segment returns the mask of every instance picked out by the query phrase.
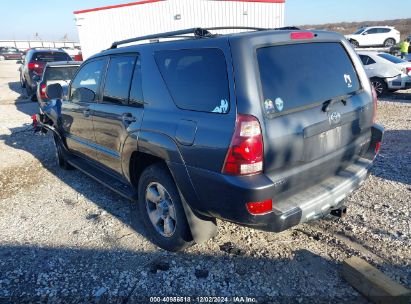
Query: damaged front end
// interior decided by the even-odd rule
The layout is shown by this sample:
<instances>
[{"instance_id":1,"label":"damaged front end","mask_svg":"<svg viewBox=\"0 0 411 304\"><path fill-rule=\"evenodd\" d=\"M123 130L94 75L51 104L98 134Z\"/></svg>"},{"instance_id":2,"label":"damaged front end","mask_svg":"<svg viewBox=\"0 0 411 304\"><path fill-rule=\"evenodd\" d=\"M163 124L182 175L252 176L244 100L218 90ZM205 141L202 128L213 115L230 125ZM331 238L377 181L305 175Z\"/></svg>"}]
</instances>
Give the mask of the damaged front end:
<instances>
[{"instance_id":1,"label":"damaged front end","mask_svg":"<svg viewBox=\"0 0 411 304\"><path fill-rule=\"evenodd\" d=\"M54 99L49 102L44 106L40 108L40 113L31 115L33 123L34 134L39 132L45 134L49 130L59 135L59 129L61 118L61 99Z\"/></svg>"}]
</instances>

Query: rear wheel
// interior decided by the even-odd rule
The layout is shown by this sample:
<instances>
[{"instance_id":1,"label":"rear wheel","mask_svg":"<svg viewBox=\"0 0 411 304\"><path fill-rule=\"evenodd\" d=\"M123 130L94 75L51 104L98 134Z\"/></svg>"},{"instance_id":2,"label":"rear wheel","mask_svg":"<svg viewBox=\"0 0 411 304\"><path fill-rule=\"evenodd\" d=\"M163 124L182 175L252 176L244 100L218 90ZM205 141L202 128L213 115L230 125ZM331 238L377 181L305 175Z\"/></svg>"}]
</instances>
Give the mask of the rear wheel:
<instances>
[{"instance_id":1,"label":"rear wheel","mask_svg":"<svg viewBox=\"0 0 411 304\"><path fill-rule=\"evenodd\" d=\"M20 84L22 88L26 88L26 85L22 78L21 74L20 77Z\"/></svg>"},{"instance_id":2,"label":"rear wheel","mask_svg":"<svg viewBox=\"0 0 411 304\"><path fill-rule=\"evenodd\" d=\"M373 78L372 77L371 82L373 86L376 91L378 97L382 96L387 93L388 89L388 87L386 83L383 79L379 78Z\"/></svg>"},{"instance_id":3,"label":"rear wheel","mask_svg":"<svg viewBox=\"0 0 411 304\"><path fill-rule=\"evenodd\" d=\"M395 45L396 44L394 39L390 38L386 40L385 39L384 46L387 47L391 47Z\"/></svg>"},{"instance_id":4,"label":"rear wheel","mask_svg":"<svg viewBox=\"0 0 411 304\"><path fill-rule=\"evenodd\" d=\"M145 169L140 178L138 187L139 209L141 215L145 226L151 240L159 247L169 251L181 251L193 244L191 233L184 210L178 190L165 165L161 164L154 164Z\"/></svg>"},{"instance_id":5,"label":"rear wheel","mask_svg":"<svg viewBox=\"0 0 411 304\"><path fill-rule=\"evenodd\" d=\"M73 166L68 163L65 157L63 147L61 141L58 137L58 136L54 134L53 136L54 140L55 151L57 163L58 166L64 170L71 170L75 169Z\"/></svg>"}]
</instances>

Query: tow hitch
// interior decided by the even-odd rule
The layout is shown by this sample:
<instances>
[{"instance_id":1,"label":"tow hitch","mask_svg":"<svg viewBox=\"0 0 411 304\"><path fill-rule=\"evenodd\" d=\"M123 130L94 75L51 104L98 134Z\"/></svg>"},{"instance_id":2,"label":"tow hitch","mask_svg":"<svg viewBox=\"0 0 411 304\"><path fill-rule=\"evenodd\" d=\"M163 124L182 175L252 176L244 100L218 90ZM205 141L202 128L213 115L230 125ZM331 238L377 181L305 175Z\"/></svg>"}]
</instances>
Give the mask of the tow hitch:
<instances>
[{"instance_id":1,"label":"tow hitch","mask_svg":"<svg viewBox=\"0 0 411 304\"><path fill-rule=\"evenodd\" d=\"M346 207L342 207L337 209L331 210L330 214L339 218L342 218L346 216L347 214L347 209Z\"/></svg>"}]
</instances>

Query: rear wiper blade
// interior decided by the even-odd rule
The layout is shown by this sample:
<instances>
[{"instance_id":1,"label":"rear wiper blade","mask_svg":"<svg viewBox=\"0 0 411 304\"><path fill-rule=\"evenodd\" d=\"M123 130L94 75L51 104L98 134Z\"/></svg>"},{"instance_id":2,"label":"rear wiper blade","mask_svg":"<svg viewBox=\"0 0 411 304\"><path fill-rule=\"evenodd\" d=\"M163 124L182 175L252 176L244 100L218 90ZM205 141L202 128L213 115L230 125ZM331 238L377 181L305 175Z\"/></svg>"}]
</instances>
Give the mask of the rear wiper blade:
<instances>
[{"instance_id":1,"label":"rear wiper blade","mask_svg":"<svg viewBox=\"0 0 411 304\"><path fill-rule=\"evenodd\" d=\"M329 112L331 108L332 104L336 103L337 102L342 102L345 107L347 104L347 100L353 96L355 95L355 93L351 93L351 94L344 95L334 98L328 100L324 102L323 101L322 111L325 112Z\"/></svg>"}]
</instances>

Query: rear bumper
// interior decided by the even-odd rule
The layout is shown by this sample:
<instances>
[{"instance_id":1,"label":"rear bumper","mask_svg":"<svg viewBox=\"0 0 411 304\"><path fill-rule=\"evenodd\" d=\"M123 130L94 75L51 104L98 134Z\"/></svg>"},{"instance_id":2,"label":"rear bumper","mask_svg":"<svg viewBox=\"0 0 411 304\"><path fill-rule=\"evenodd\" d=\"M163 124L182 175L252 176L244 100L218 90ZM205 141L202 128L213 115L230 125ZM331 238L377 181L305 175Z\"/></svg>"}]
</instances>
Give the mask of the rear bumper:
<instances>
[{"instance_id":1,"label":"rear bumper","mask_svg":"<svg viewBox=\"0 0 411 304\"><path fill-rule=\"evenodd\" d=\"M378 142L382 142L383 128L377 125L372 128L370 144L367 152L353 163L336 174L306 189L300 191L282 200L276 200L275 191L280 185L274 184L272 180L263 174L245 177L228 176L200 169L188 168L189 173L197 194L199 201L193 208L201 213L233 222L242 225L263 230L277 232L283 231L300 223L320 218L328 214L333 210L341 207L346 197L360 186L367 177L376 155L375 148ZM246 203L262 201L273 198L273 211L267 214L255 216L249 213L246 208Z\"/></svg>"}]
</instances>

